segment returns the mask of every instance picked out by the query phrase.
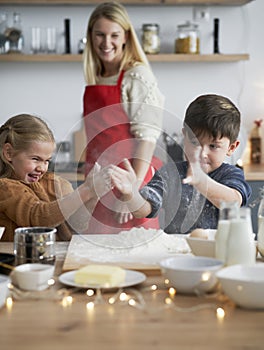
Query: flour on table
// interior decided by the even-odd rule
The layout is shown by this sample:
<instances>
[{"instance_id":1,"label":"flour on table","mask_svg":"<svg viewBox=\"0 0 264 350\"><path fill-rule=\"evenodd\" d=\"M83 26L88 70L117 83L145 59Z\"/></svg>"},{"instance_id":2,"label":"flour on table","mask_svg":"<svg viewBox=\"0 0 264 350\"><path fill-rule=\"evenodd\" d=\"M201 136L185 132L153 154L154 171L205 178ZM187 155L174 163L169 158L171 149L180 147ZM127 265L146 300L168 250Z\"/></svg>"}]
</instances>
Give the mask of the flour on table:
<instances>
[{"instance_id":1,"label":"flour on table","mask_svg":"<svg viewBox=\"0 0 264 350\"><path fill-rule=\"evenodd\" d=\"M123 231L118 234L78 235L73 236L70 245L67 257L72 260L77 261L81 264L88 260L93 262L102 263L116 263L120 262L127 263L158 264L161 259L169 256L178 254L189 253L190 249L184 236L173 234L167 234L161 230L138 228L134 228L129 231Z\"/></svg>"}]
</instances>

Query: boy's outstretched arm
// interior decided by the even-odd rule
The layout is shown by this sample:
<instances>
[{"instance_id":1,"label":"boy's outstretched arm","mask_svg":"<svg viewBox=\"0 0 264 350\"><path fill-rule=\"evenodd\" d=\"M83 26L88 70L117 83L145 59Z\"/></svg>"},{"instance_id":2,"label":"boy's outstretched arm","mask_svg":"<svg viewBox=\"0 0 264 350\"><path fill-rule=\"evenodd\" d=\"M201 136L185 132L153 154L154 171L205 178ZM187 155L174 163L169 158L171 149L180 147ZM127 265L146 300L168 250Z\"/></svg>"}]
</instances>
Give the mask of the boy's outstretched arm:
<instances>
[{"instance_id":1,"label":"boy's outstretched arm","mask_svg":"<svg viewBox=\"0 0 264 350\"><path fill-rule=\"evenodd\" d=\"M184 184L189 184L193 186L203 195L214 205L218 208L220 208L221 202L238 202L239 206L241 205L242 201L242 196L237 190L220 183L219 183L208 176L206 169L202 168L200 159L199 155L201 151L201 147L196 147L195 153L187 155L189 162L189 166L186 178L182 180Z\"/></svg>"},{"instance_id":2,"label":"boy's outstretched arm","mask_svg":"<svg viewBox=\"0 0 264 350\"><path fill-rule=\"evenodd\" d=\"M112 185L119 190L122 194L122 201L126 203L128 208L133 214L137 218L143 218L147 216L151 213L151 206L149 202L144 199L141 195L139 191L139 186L137 178L135 173L128 159L124 159L123 163L124 169L117 166L112 166L111 179L112 177Z\"/></svg>"}]
</instances>

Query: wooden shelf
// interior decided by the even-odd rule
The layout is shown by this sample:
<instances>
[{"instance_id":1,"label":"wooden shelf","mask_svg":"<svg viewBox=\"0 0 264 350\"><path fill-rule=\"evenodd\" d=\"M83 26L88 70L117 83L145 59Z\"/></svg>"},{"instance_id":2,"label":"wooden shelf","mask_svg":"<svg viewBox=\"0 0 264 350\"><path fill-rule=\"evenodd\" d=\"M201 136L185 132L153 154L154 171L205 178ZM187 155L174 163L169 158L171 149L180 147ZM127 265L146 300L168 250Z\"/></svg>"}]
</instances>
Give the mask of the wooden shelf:
<instances>
[{"instance_id":1,"label":"wooden shelf","mask_svg":"<svg viewBox=\"0 0 264 350\"><path fill-rule=\"evenodd\" d=\"M187 6L204 5L208 5L235 6L233 5L239 6L244 5L255 0L121 0L121 3L128 5L166 5ZM79 5L91 5L100 3L106 0L0 0L0 4L11 5L70 5L74 6Z\"/></svg>"},{"instance_id":2,"label":"wooden shelf","mask_svg":"<svg viewBox=\"0 0 264 350\"><path fill-rule=\"evenodd\" d=\"M156 55L147 55L150 62L233 62L249 60L249 54L212 54L200 55L178 54L158 54ZM0 56L0 62L82 62L82 55L78 54L38 54L34 55L20 54L4 54Z\"/></svg>"}]
</instances>

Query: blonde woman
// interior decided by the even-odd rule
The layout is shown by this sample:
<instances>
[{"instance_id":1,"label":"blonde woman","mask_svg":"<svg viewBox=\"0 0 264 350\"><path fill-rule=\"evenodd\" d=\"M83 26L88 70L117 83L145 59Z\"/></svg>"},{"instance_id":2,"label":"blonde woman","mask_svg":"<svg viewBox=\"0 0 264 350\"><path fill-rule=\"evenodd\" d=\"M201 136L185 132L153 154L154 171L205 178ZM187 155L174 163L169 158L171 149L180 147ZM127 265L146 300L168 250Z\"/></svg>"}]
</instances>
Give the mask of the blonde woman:
<instances>
[{"instance_id":1,"label":"blonde woman","mask_svg":"<svg viewBox=\"0 0 264 350\"><path fill-rule=\"evenodd\" d=\"M87 85L83 96L84 122L87 136L86 163L88 173L97 160L99 164L106 165L111 163L119 165L124 157L130 159L140 187L151 179L155 168L160 168L161 162L153 156L157 141L161 133L162 127L162 111L164 99L157 86L156 80L151 70L146 57L141 47L132 24L124 7L118 3L109 2L98 5L93 12L89 20L87 31L87 42L84 54L84 71ZM121 194L112 192L102 199L97 205L90 223L89 229L91 233L113 233L136 226L159 228L158 220L135 219L123 202L118 199Z\"/></svg>"}]
</instances>

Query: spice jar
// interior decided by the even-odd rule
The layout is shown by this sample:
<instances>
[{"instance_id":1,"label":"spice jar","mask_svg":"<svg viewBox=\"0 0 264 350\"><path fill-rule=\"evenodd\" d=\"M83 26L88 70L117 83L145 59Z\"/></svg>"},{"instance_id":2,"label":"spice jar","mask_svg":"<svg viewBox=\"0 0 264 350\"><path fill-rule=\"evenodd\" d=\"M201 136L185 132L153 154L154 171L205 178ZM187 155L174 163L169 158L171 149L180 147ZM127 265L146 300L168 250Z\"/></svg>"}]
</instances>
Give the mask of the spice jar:
<instances>
[{"instance_id":1,"label":"spice jar","mask_svg":"<svg viewBox=\"0 0 264 350\"><path fill-rule=\"evenodd\" d=\"M143 29L142 39L142 43L143 49L146 54L156 54L160 52L160 46L159 29L159 25L157 24L143 24L142 31Z\"/></svg>"},{"instance_id":2,"label":"spice jar","mask_svg":"<svg viewBox=\"0 0 264 350\"><path fill-rule=\"evenodd\" d=\"M198 27L198 25L189 21L186 21L186 23L178 25L177 28L177 37L175 43L175 53L188 54L199 54L200 52L200 35Z\"/></svg>"}]
</instances>

